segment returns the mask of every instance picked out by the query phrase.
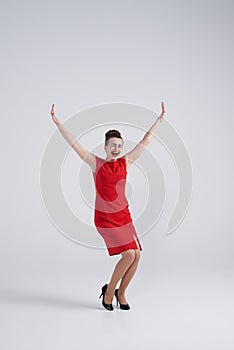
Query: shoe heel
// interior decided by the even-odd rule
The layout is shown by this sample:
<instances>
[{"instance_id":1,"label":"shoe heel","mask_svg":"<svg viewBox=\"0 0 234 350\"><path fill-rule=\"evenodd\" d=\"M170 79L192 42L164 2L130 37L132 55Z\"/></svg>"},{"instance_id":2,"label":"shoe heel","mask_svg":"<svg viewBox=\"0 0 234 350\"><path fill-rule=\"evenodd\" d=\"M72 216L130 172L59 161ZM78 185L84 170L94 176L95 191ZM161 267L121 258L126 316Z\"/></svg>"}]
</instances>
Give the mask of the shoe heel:
<instances>
[{"instance_id":1,"label":"shoe heel","mask_svg":"<svg viewBox=\"0 0 234 350\"><path fill-rule=\"evenodd\" d=\"M118 292L116 288L115 293L116 301L116 305L118 308L118 302L119 304L117 293Z\"/></svg>"}]
</instances>

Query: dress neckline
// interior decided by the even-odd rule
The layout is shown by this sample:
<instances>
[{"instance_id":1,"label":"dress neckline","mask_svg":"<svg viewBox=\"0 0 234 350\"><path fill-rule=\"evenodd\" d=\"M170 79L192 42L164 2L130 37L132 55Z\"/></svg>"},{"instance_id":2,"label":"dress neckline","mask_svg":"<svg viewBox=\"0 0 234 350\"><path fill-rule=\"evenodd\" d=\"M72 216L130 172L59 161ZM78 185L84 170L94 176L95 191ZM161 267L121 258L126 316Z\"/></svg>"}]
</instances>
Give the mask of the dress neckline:
<instances>
[{"instance_id":1,"label":"dress neckline","mask_svg":"<svg viewBox=\"0 0 234 350\"><path fill-rule=\"evenodd\" d=\"M105 162L110 163L115 163L121 158L117 158L116 161L108 161L105 159L101 159Z\"/></svg>"}]
</instances>

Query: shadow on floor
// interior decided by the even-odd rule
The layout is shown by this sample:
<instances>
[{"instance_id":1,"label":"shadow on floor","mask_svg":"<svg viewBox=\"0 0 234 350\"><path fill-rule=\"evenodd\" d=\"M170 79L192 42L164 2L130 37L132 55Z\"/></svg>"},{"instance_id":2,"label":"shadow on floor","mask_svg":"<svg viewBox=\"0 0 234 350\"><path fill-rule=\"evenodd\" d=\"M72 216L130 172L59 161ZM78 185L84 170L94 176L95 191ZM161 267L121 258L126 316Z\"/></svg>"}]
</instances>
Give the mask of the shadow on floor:
<instances>
[{"instance_id":1,"label":"shadow on floor","mask_svg":"<svg viewBox=\"0 0 234 350\"><path fill-rule=\"evenodd\" d=\"M6 304L4 303L15 304L24 304L40 306L55 308L76 309L87 309L100 310L104 308L100 305L98 308L97 303L92 303L84 299L82 301L80 297L76 299L66 296L51 294L43 292L23 291L6 289L0 291L0 302Z\"/></svg>"}]
</instances>

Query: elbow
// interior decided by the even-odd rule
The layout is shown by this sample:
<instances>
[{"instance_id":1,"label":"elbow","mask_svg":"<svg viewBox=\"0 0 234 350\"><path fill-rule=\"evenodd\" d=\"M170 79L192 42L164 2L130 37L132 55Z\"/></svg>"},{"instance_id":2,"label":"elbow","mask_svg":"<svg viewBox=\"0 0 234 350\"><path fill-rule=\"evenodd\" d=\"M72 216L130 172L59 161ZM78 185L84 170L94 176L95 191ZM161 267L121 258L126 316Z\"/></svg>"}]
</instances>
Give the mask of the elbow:
<instances>
[{"instance_id":1,"label":"elbow","mask_svg":"<svg viewBox=\"0 0 234 350\"><path fill-rule=\"evenodd\" d=\"M146 134L142 140L141 143L145 148L149 143L152 136L153 135L147 134Z\"/></svg>"}]
</instances>

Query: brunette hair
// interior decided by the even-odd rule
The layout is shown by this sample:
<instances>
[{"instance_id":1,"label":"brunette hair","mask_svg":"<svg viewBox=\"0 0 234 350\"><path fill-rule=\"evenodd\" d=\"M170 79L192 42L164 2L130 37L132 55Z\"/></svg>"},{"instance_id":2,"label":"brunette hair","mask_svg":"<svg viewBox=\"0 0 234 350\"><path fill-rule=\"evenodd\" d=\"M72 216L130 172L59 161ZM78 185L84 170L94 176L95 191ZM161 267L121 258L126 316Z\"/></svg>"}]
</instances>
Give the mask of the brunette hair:
<instances>
[{"instance_id":1,"label":"brunette hair","mask_svg":"<svg viewBox=\"0 0 234 350\"><path fill-rule=\"evenodd\" d=\"M121 138L123 142L123 139L120 132L117 130L113 129L108 131L105 134L105 143L106 147L108 144L108 140L113 137L120 138Z\"/></svg>"}]
</instances>

